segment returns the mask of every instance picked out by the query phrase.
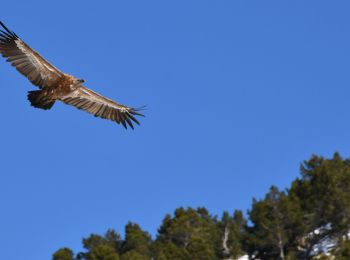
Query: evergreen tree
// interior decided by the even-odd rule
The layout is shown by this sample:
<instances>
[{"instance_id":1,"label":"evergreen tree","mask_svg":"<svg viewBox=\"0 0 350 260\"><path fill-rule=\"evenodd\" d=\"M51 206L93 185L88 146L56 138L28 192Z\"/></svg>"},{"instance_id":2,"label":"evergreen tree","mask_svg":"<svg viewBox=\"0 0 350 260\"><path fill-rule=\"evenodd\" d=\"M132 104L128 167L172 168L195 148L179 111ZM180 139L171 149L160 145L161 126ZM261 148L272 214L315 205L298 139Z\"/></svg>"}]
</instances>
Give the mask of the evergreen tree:
<instances>
[{"instance_id":1,"label":"evergreen tree","mask_svg":"<svg viewBox=\"0 0 350 260\"><path fill-rule=\"evenodd\" d=\"M122 245L121 249L121 253L125 257L121 259L130 259L131 256L138 259L149 259L151 256L151 252L152 240L150 235L146 232L141 229L139 225L130 222L126 225L125 230L125 239Z\"/></svg>"},{"instance_id":2,"label":"evergreen tree","mask_svg":"<svg viewBox=\"0 0 350 260\"><path fill-rule=\"evenodd\" d=\"M169 257L176 257L180 259L185 259L200 260L209 259L214 260L219 258L221 254L221 243L220 230L218 229L217 220L209 215L208 211L204 208L193 209L191 208L186 209L182 208L178 208L175 212L173 218L169 215L166 216L158 232L156 251L157 255L162 254L163 258L170 259ZM164 245L165 249L160 249Z\"/></svg>"},{"instance_id":3,"label":"evergreen tree","mask_svg":"<svg viewBox=\"0 0 350 260\"><path fill-rule=\"evenodd\" d=\"M168 241L164 241L160 242L159 240L155 242L154 248L155 250L155 259L158 260L184 260L191 259L189 254L185 248L177 246L172 242Z\"/></svg>"},{"instance_id":4,"label":"evergreen tree","mask_svg":"<svg viewBox=\"0 0 350 260\"><path fill-rule=\"evenodd\" d=\"M83 247L89 251L80 253L79 253L77 258L83 260L120 260L118 253L121 241L120 236L113 230L108 230L104 236L97 235L92 233L87 239L83 239Z\"/></svg>"},{"instance_id":5,"label":"evergreen tree","mask_svg":"<svg viewBox=\"0 0 350 260\"><path fill-rule=\"evenodd\" d=\"M290 255L293 250L293 245L296 239L296 229L298 229L295 225L298 219L292 218L296 215L294 211L297 207L292 207L289 203L288 198L285 192L281 192L273 185L263 200L259 201L254 199L252 209L249 213L250 219L253 224L254 225L248 228L249 234L246 244L246 249L251 256L259 257L263 259L286 259L286 254Z\"/></svg>"},{"instance_id":6,"label":"evergreen tree","mask_svg":"<svg viewBox=\"0 0 350 260\"><path fill-rule=\"evenodd\" d=\"M125 253L121 256L121 260L149 260L152 258L149 256L143 255L138 252L135 250L131 250Z\"/></svg>"},{"instance_id":7,"label":"evergreen tree","mask_svg":"<svg viewBox=\"0 0 350 260\"><path fill-rule=\"evenodd\" d=\"M53 258L51 259L56 260L74 260L74 255L72 250L68 248L62 248L60 249L53 254Z\"/></svg>"},{"instance_id":8,"label":"evergreen tree","mask_svg":"<svg viewBox=\"0 0 350 260\"><path fill-rule=\"evenodd\" d=\"M115 248L114 248L109 245L105 244L101 244L94 247L87 253L86 253L82 259L91 260L120 260L119 256Z\"/></svg>"},{"instance_id":9,"label":"evergreen tree","mask_svg":"<svg viewBox=\"0 0 350 260\"><path fill-rule=\"evenodd\" d=\"M301 167L302 178L294 181L290 190L290 195L298 198L303 212L304 220L304 238L303 249L305 258L309 257L313 246L326 237L331 237L340 238L347 235L350 228L350 160L343 160L337 152L332 159L324 159L323 157L313 156L309 161L305 161ZM320 232L315 233L316 229Z\"/></svg>"},{"instance_id":10,"label":"evergreen tree","mask_svg":"<svg viewBox=\"0 0 350 260\"><path fill-rule=\"evenodd\" d=\"M243 248L242 247L242 243L246 234L245 229L247 222L243 215L242 211L236 210L231 218L228 212L224 212L221 219L219 225L221 232L222 241L223 259L236 259L240 256L244 254Z\"/></svg>"}]
</instances>

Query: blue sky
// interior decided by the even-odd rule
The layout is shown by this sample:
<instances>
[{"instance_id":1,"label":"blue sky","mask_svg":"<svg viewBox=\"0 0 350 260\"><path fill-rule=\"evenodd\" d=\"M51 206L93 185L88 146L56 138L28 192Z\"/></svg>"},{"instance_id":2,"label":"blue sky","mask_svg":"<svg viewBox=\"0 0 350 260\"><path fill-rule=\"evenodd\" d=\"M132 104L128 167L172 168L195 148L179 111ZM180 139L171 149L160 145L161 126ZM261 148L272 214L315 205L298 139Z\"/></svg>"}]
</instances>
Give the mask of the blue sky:
<instances>
[{"instance_id":1,"label":"blue sky","mask_svg":"<svg viewBox=\"0 0 350 260\"><path fill-rule=\"evenodd\" d=\"M1 6L1 20L46 59L63 71L85 79L87 87L125 104L135 106L148 105L145 117L133 132L110 122L96 118L58 102L50 112L32 108L26 99L26 92L35 88L3 59L0 63L0 73L2 124L0 128L0 198L1 206L0 231L1 258L9 260L27 260L50 259L51 254L60 247L67 246L77 251L81 250L81 238L93 233L103 233L110 227L123 234L124 225L129 221L136 222L154 235L164 216L180 206L206 206L211 213L220 215L224 210L248 209L253 197L261 198L272 183L283 189L299 175L299 164L313 153L329 157L337 150L344 156L349 156L350 138L350 65L349 1L100 1L62 1L56 2L38 1L4 2Z\"/></svg>"}]
</instances>

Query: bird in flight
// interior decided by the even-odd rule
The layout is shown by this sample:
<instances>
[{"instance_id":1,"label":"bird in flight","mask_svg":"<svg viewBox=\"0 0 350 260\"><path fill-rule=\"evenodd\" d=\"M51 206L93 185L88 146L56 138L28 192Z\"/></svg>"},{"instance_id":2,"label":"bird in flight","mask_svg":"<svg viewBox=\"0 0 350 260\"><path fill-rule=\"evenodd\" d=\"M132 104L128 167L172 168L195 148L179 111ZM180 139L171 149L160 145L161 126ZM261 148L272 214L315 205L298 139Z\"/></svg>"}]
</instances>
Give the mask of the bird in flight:
<instances>
[{"instance_id":1,"label":"bird in flight","mask_svg":"<svg viewBox=\"0 0 350 260\"><path fill-rule=\"evenodd\" d=\"M139 123L135 116L143 116L140 112L141 109L134 108L123 105L105 97L83 86L84 80L62 72L48 62L32 49L12 31L11 31L0 21L1 28L0 31L0 52L17 70L31 81L32 84L39 87L40 90L28 91L28 99L33 107L47 110L51 108L58 99L66 104L74 106L79 109L84 110L92 114L96 117L112 120L119 124L121 123L126 129L129 125L134 130L133 122L139 125Z\"/></svg>"}]
</instances>

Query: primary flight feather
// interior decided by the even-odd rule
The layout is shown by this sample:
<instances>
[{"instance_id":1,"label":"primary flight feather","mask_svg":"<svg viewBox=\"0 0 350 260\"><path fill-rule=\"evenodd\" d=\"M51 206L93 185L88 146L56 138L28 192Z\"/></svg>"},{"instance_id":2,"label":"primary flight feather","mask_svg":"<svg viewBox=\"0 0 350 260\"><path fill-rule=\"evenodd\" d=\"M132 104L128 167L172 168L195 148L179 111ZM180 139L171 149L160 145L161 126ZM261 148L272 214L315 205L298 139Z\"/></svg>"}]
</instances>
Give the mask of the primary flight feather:
<instances>
[{"instance_id":1,"label":"primary flight feather","mask_svg":"<svg viewBox=\"0 0 350 260\"><path fill-rule=\"evenodd\" d=\"M129 126L134 129L133 123L140 124L134 116L143 116L137 109L120 104L97 93L81 85L84 81L73 76L62 72L49 63L23 41L12 31L11 31L0 21L1 28L0 31L0 53L23 75L29 79L32 83L40 88L40 90L32 91L28 91L28 99L34 107L47 110L51 108L57 99L58 100L90 113L97 117L111 120L123 125L126 129Z\"/></svg>"}]
</instances>

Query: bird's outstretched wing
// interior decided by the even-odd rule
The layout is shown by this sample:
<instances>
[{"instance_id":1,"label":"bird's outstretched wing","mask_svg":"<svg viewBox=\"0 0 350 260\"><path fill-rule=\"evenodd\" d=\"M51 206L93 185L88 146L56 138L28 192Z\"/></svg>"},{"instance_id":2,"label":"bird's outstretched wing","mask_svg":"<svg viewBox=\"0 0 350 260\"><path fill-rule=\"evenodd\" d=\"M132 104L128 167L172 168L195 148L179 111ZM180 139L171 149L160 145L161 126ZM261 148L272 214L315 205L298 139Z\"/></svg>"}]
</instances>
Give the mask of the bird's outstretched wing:
<instances>
[{"instance_id":1,"label":"bird's outstretched wing","mask_svg":"<svg viewBox=\"0 0 350 260\"><path fill-rule=\"evenodd\" d=\"M63 76L63 73L53 66L40 56L37 52L32 49L25 43L12 31L11 31L0 21L1 28L0 31L0 52L2 56L7 58L7 61L11 63L19 72L29 79L32 83L40 88L51 86L51 84L54 84L57 79Z\"/></svg>"},{"instance_id":2,"label":"bird's outstretched wing","mask_svg":"<svg viewBox=\"0 0 350 260\"><path fill-rule=\"evenodd\" d=\"M139 113L139 109L137 109L125 106L114 101L104 97L93 91L85 87L81 86L75 90L71 92L65 96L58 98L62 101L67 104L74 106L79 109L84 110L92 114L96 117L99 117L117 122L119 124L121 123L126 129L128 124L134 130L133 122L139 125L139 123L135 116L145 116Z\"/></svg>"}]
</instances>

